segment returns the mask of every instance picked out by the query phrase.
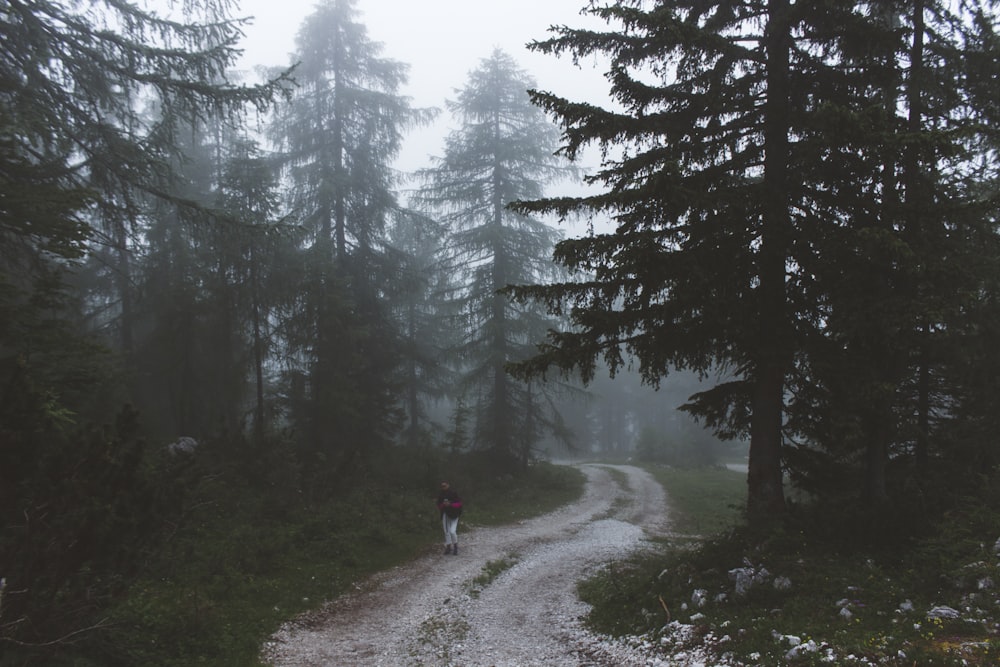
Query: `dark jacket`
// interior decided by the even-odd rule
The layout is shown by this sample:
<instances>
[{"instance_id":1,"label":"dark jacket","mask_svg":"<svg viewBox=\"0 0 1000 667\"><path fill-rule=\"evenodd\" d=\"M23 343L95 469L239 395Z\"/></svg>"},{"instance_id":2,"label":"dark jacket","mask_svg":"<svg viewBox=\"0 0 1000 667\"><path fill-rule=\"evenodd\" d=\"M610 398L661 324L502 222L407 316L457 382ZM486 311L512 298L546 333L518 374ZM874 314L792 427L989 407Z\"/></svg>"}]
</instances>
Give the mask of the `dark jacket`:
<instances>
[{"instance_id":1,"label":"dark jacket","mask_svg":"<svg viewBox=\"0 0 1000 667\"><path fill-rule=\"evenodd\" d=\"M461 515L462 511L462 501L457 492L450 488L439 492L437 499L437 506L441 513L446 515L451 518L455 518ZM450 501L446 504L444 501Z\"/></svg>"}]
</instances>

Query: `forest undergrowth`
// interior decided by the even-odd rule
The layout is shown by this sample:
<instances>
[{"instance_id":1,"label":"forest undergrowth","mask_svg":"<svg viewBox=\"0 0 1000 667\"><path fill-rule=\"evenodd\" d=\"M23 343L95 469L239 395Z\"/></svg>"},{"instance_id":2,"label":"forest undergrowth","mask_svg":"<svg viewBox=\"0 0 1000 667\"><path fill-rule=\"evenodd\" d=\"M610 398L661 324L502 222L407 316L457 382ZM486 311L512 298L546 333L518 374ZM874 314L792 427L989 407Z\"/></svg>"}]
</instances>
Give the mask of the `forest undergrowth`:
<instances>
[{"instance_id":1,"label":"forest undergrowth","mask_svg":"<svg viewBox=\"0 0 1000 667\"><path fill-rule=\"evenodd\" d=\"M642 554L616 562L580 586L580 594L593 608L587 621L593 631L643 645L666 656L708 650L728 665L796 665L853 664L914 666L993 665L1000 650L1000 492L984 474L946 502L890 506L877 513L847 502L836 506L792 502L783 521L764 530L742 523L745 474L719 468L648 467L668 492L672 535ZM304 490L295 457L274 442L254 447L241 440L208 442L194 456L154 457L146 463L144 494L155 488L155 501L147 509L166 519L156 541L147 537L129 554L139 575L106 588L120 591L93 616L93 625L70 639L42 646L5 645L0 665L111 667L140 664L241 666L257 664L260 644L283 622L343 592L369 574L402 563L439 544L439 528L433 502L438 480L448 478L468 502L465 526L501 524L548 512L581 494L583 476L574 468L538 463L521 472L499 473L491 462L470 455L446 456L441 450L413 451L401 447L372 458L331 488ZM83 583L95 590L109 574L92 563L53 602L57 605L86 598Z\"/></svg>"},{"instance_id":2,"label":"forest undergrowth","mask_svg":"<svg viewBox=\"0 0 1000 667\"><path fill-rule=\"evenodd\" d=\"M397 447L360 465L331 489L306 493L295 481L303 478L292 457L273 442L267 458L242 441L208 443L192 456L167 457L151 464L148 474L159 479L162 508L174 506L159 542L143 554L141 573L93 617L93 625L77 636L45 646L7 645L0 653L0 665L30 665L93 667L148 665L176 667L195 665L237 666L258 665L260 645L283 622L338 595L372 573L406 562L429 548L438 549L440 527L434 501L439 480L447 477L466 499L465 525L492 525L547 512L580 495L584 477L575 469L539 464L501 476L490 463L471 455L445 456L438 450L418 452ZM241 458L233 455L232 447L249 447Z\"/></svg>"},{"instance_id":3,"label":"forest undergrowth","mask_svg":"<svg viewBox=\"0 0 1000 667\"><path fill-rule=\"evenodd\" d=\"M706 651L726 665L895 665L910 667L982 666L998 664L1000 650L1000 490L982 481L974 495L954 499L946 506L928 508L913 504L866 512L859 506L828 508L792 504L785 520L764 530L749 528L742 520L741 498L745 491L745 475L719 469L684 470L651 468L668 492L674 536L645 553L613 565L580 585L580 595L594 607L587 620L592 630L639 644L666 656Z\"/></svg>"}]
</instances>

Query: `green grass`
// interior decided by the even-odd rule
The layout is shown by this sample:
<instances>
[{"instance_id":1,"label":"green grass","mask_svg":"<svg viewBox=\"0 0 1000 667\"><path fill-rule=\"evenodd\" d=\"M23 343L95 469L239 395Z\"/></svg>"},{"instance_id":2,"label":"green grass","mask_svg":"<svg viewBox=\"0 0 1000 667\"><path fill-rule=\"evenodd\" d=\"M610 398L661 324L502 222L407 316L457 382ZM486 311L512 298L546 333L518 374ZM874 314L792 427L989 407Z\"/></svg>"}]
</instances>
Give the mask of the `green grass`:
<instances>
[{"instance_id":1,"label":"green grass","mask_svg":"<svg viewBox=\"0 0 1000 667\"><path fill-rule=\"evenodd\" d=\"M593 606L587 622L594 630L618 635L639 634L682 650L669 620L686 624L693 633L688 641L693 645L712 645L748 665L797 665L854 664L846 656L876 664L927 667L998 665L1000 606L995 582L1000 582L1000 561L993 552L994 535L1000 534L1000 514L989 503L958 504L962 509L942 518L920 538L903 541L892 534L893 526L912 520L904 516L883 517L882 523L860 513L852 522L844 519L854 510L842 506L825 515L819 509L794 508L781 526L754 532L739 522L739 513L726 499L727 477L709 471L656 471L667 491L675 526L708 535L696 544L678 542L614 565L580 585L581 596ZM730 571L748 566L769 574L742 596L736 593ZM936 605L947 605L962 612L960 620L929 620L926 612ZM788 636L815 643L820 649L789 657L792 643ZM694 591L705 591L705 606L695 605ZM785 577L791 586L785 589L773 585L776 578Z\"/></svg>"},{"instance_id":2,"label":"green grass","mask_svg":"<svg viewBox=\"0 0 1000 667\"><path fill-rule=\"evenodd\" d=\"M452 658L451 653L452 649L463 642L468 635L470 627L466 619L445 616L443 617L431 617L422 622L419 629L418 640L422 645L435 647L439 658L443 664L452 664Z\"/></svg>"},{"instance_id":3,"label":"green grass","mask_svg":"<svg viewBox=\"0 0 1000 667\"><path fill-rule=\"evenodd\" d=\"M739 523L745 502L746 490L746 474L723 468L678 469L661 466L646 467L664 488L667 493L672 532L687 535L712 536L730 528Z\"/></svg>"},{"instance_id":4,"label":"green grass","mask_svg":"<svg viewBox=\"0 0 1000 667\"><path fill-rule=\"evenodd\" d=\"M662 609L661 594L655 585L673 558L682 559L686 555L684 547L738 525L741 518L740 509L745 491L744 475L722 468L677 469L665 466L649 465L647 469L666 490L672 533L669 543L676 551L664 546L665 553L646 553L629 560L612 564L598 575L580 583L579 590L581 597L593 606L588 618L590 624L596 631L623 634L635 631L646 619L665 620L667 615ZM675 565L680 573L688 570L681 559Z\"/></svg>"},{"instance_id":5,"label":"green grass","mask_svg":"<svg viewBox=\"0 0 1000 667\"><path fill-rule=\"evenodd\" d=\"M465 506L462 522L470 526L483 526L500 525L547 513L567 504L581 496L585 482L584 476L578 469L546 463L541 463L531 466L520 476L505 475L467 480L459 479L453 484L461 493Z\"/></svg>"},{"instance_id":6,"label":"green grass","mask_svg":"<svg viewBox=\"0 0 1000 667\"><path fill-rule=\"evenodd\" d=\"M500 559L488 561L483 567L480 574L473 578L469 583L467 587L471 597L478 598L481 592L491 584L496 578L519 562L520 556L515 553L511 553Z\"/></svg>"},{"instance_id":7,"label":"green grass","mask_svg":"<svg viewBox=\"0 0 1000 667\"><path fill-rule=\"evenodd\" d=\"M127 655L126 664L252 666L263 641L283 621L346 590L354 580L414 557L438 536L419 508L424 498L405 493L385 494L377 505L349 498L322 507L298 509L273 518L246 507L219 507L198 517L162 555L150 575L132 589L113 614L119 632L114 633L115 653Z\"/></svg>"},{"instance_id":8,"label":"green grass","mask_svg":"<svg viewBox=\"0 0 1000 667\"><path fill-rule=\"evenodd\" d=\"M615 497L607 510L601 515L594 518L596 519L607 519L615 517L625 510L631 504L629 489L628 475L618 469L608 466L602 466L610 475L615 481L618 486L623 489L623 493Z\"/></svg>"}]
</instances>

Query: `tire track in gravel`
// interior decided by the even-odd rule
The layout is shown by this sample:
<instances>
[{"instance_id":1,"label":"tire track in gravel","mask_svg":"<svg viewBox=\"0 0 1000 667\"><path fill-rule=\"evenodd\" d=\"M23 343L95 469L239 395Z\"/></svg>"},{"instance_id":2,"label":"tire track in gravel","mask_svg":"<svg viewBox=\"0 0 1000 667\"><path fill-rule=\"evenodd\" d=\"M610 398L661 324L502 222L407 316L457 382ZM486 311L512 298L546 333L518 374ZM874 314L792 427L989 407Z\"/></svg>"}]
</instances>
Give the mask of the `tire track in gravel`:
<instances>
[{"instance_id":1,"label":"tire track in gravel","mask_svg":"<svg viewBox=\"0 0 1000 667\"><path fill-rule=\"evenodd\" d=\"M370 578L351 593L328 603L323 609L285 624L263 648L262 659L276 667L401 666L511 667L599 665L590 656L595 640L582 629L579 619L588 609L576 596L576 583L597 567L620 558L643 545L646 534L666 534L666 501L662 488L647 472L633 466L579 465L588 480L582 498L552 513L510 526L460 531L461 555L454 557L433 553ZM470 584L488 562L506 559L517 561L476 595L470 593Z\"/></svg>"}]
</instances>

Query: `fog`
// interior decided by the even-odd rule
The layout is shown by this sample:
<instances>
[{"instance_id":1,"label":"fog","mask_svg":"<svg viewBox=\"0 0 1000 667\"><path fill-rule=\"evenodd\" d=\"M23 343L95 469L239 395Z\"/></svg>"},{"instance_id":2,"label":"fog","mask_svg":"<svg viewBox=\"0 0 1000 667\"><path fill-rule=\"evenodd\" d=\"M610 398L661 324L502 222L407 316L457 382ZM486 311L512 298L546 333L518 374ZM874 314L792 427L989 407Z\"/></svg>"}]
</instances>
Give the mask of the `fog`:
<instances>
[{"instance_id":1,"label":"fog","mask_svg":"<svg viewBox=\"0 0 1000 667\"><path fill-rule=\"evenodd\" d=\"M527 50L528 42L547 39L549 26L600 27L602 22L579 13L586 0L507 0L501 3L478 0L359 0L360 21L366 25L370 39L383 44L385 56L410 65L409 82L401 92L412 99L413 106L440 108L465 81L467 74L497 46L507 52L535 79L540 89L550 90L570 99L607 101L607 85L600 62L592 61L574 65L569 57L559 58ZM237 15L254 17L242 43L244 54L241 66L248 76L255 76L259 69L291 64L298 28L316 5L311 1L242 0ZM429 156L440 153L441 140L453 123L444 112L433 125L410 132L396 165L406 173L430 165ZM585 160L584 168L595 166L596 160Z\"/></svg>"},{"instance_id":2,"label":"fog","mask_svg":"<svg viewBox=\"0 0 1000 667\"><path fill-rule=\"evenodd\" d=\"M595 57L573 62L571 55L556 56L531 51L529 44L554 36L553 27L609 29L603 21L581 13L588 0L509 0L502 3L461 0L356 0L357 21L365 26L368 39L381 45L381 56L407 65L409 79L399 92L416 108L439 110L438 118L429 125L408 129L394 167L397 171L396 188L400 203L407 204L410 190L420 185L408 176L435 165L434 160L442 155L445 137L461 125L446 109L446 102L454 99L473 71L497 49L503 50L535 83L537 88L571 100L613 107L606 76L607 60ZM678 408L694 393L705 388L693 375L675 373L664 379L659 391L644 385L625 368L614 381L599 373L584 400L569 400L560 404L573 434L570 447L555 439L540 444L550 455L560 457L601 453L627 457L646 449L645 458L686 457L698 449L710 458L721 453L719 443ZM231 15L248 20L238 45L242 52L235 74L246 83L261 82L296 63L297 37L307 18L315 12L318 4L310 0L239 0ZM609 231L611 222L604 220L550 220L567 238L587 233L588 228ZM547 185L546 193L551 196L578 195L589 191L580 179L561 179ZM599 150L594 148L581 152L575 164L580 176L600 166ZM431 409L438 424L444 426L457 406L448 399ZM168 12L166 0L152 0ZM263 128L270 119L259 118L258 127Z\"/></svg>"},{"instance_id":3,"label":"fog","mask_svg":"<svg viewBox=\"0 0 1000 667\"><path fill-rule=\"evenodd\" d=\"M433 165L433 157L440 156L445 135L457 125L445 108L472 71L497 47L505 51L535 80L537 87L570 99L610 106L605 61L594 58L575 63L568 54L559 57L531 51L528 44L550 38L552 26L606 29L604 22L580 12L587 0L508 0L502 3L464 0L357 0L358 20L365 25L370 39L381 44L384 56L409 65L409 80L400 92L416 107L440 109L441 113L433 124L409 130L395 165L402 176L400 197L406 199L406 175ZM598 452L628 457L652 440L669 450L681 447L683 451L644 452L646 457L683 457L698 449L710 458L720 452L718 443L686 414L676 409L692 394L704 388L691 374L672 374L658 391L641 384L636 376L625 370L614 380L599 376L586 400L566 403L561 408L573 423L574 445L567 449L556 440L542 444L555 457L587 456ZM293 64L296 36L305 19L314 11L316 3L308 1L243 0L236 15L253 17L242 44L244 52L240 67L245 77L259 80L275 68ZM546 189L550 195L579 194L588 191L583 183L576 179L555 182ZM583 175L599 165L598 150L584 151L575 164ZM559 224L564 234L574 236L585 233L585 224L573 220ZM448 402L438 406L440 423L446 423L455 405ZM595 228L606 229L606 222L598 220Z\"/></svg>"},{"instance_id":4,"label":"fog","mask_svg":"<svg viewBox=\"0 0 1000 667\"><path fill-rule=\"evenodd\" d=\"M39 0L0 4L0 448L0 664L64 666L260 664L271 631L286 621L344 639L326 604L376 571L415 559L436 583L430 545L443 521L433 499L442 479L456 483L475 526L538 524L537 532L464 542L447 590L389 602L414 614L398 653L378 653L380 615L345 643L353 658L400 656L477 663L450 650L474 635L487 665L535 653L548 664L648 662L645 655L618 661L577 640L574 575L538 535L555 535L597 579L580 589L598 630L628 632L620 646L664 651L659 658L775 664L862 653L876 660L988 661L995 649L1000 516L996 443L1000 336L997 106L1000 21L996 3L685 3L579 0ZM555 38L560 46L611 51L615 100L609 100L608 61L539 55L527 45ZM532 594L537 622L490 630L495 610ZM641 548L680 548L629 566L621 537L666 526ZM475 614L464 614L479 571L492 581ZM559 649L523 638L552 619ZM598 5L625 23L606 26L579 13ZM762 595L745 593L766 567L775 575ZM871 642L895 615L909 631ZM835 613L854 630L823 638ZM933 634L962 626L962 645L926 634ZM601 176L592 198L575 176ZM567 144L579 158L574 171L559 158ZM315 643L315 660L344 664ZM539 88L548 117L524 93ZM527 577L538 557L555 566Z\"/></svg>"}]
</instances>

